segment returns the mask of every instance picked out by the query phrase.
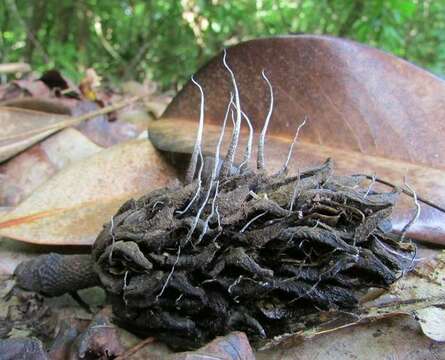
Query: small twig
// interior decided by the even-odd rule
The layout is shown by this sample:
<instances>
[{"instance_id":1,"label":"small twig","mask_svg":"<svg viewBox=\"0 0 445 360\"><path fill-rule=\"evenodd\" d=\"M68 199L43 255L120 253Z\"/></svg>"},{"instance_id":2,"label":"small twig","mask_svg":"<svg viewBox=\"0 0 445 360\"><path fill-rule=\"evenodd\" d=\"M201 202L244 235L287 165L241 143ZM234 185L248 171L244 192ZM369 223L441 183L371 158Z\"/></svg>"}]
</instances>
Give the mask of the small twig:
<instances>
[{"instance_id":1,"label":"small twig","mask_svg":"<svg viewBox=\"0 0 445 360\"><path fill-rule=\"evenodd\" d=\"M418 201L423 203L441 212L445 213L445 208L417 195L416 196ZM393 188L397 188L397 186L390 182L377 177L374 177L375 181L382 184ZM373 179L373 176L365 174L355 174L351 176L358 177L364 177L368 179ZM405 194L411 197L414 197L414 194L409 190L402 188L401 187L401 191Z\"/></svg>"},{"instance_id":2,"label":"small twig","mask_svg":"<svg viewBox=\"0 0 445 360\"><path fill-rule=\"evenodd\" d=\"M116 360L128 360L130 357L143 348L147 345L152 343L156 341L157 340L153 337L149 337L144 340L140 342L131 348L127 350L124 354L120 355L119 356L114 359Z\"/></svg>"},{"instance_id":3,"label":"small twig","mask_svg":"<svg viewBox=\"0 0 445 360\"><path fill-rule=\"evenodd\" d=\"M90 112L79 116L74 119L72 119L74 125L75 123L76 122L80 122L79 123L97 116L104 115L109 113L120 109L124 107L132 104L142 99L144 97L142 96L136 96L131 98L108 106L100 109L96 111Z\"/></svg>"},{"instance_id":4,"label":"small twig","mask_svg":"<svg viewBox=\"0 0 445 360\"><path fill-rule=\"evenodd\" d=\"M26 132L22 132L16 136L21 138L45 131L53 130L55 131L60 130L67 127L77 125L82 122L98 116L103 115L118 110L122 108L138 101L143 98L139 96L136 96L124 101L113 104L95 111L89 112L85 114L79 116L73 117L67 117L67 119L59 122L51 126L44 128L39 128ZM14 138L8 138L9 141Z\"/></svg>"}]
</instances>

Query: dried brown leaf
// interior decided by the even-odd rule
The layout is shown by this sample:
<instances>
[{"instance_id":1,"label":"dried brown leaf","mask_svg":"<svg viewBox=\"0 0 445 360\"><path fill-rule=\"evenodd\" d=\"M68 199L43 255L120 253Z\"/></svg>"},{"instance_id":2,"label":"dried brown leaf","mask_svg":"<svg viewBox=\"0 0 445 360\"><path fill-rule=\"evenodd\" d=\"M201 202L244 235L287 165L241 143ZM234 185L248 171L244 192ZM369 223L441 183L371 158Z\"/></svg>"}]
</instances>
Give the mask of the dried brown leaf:
<instances>
[{"instance_id":1,"label":"dried brown leaf","mask_svg":"<svg viewBox=\"0 0 445 360\"><path fill-rule=\"evenodd\" d=\"M255 358L247 337L243 332L233 332L223 337L218 337L203 347L195 351L185 352L173 355L167 358L170 360L193 360L208 359L231 360L254 360Z\"/></svg>"},{"instance_id":2,"label":"dried brown leaf","mask_svg":"<svg viewBox=\"0 0 445 360\"><path fill-rule=\"evenodd\" d=\"M328 156L333 158L340 173L349 174L367 172L401 185L405 175L417 194L445 208L445 186L443 180L445 173L445 125L439 118L445 110L445 82L427 72L391 55L350 41L321 36L287 36L274 38L254 40L229 48L227 58L237 79L243 109L249 116L256 131L260 131L268 110L269 96L267 87L261 77L261 70L265 70L274 88L275 106L266 139L266 164L269 169L284 162L287 148L304 116L308 116L307 124L301 132L299 144L292 160L294 168L317 164ZM166 151L189 154L194 144L199 112L200 93L190 81L175 98L164 113L161 120L150 125L150 137L156 147ZM231 81L219 55L197 73L196 79L204 88L206 99L206 134L207 151L213 153L231 89ZM421 215L408 234L418 239L445 244L445 213L423 204ZM400 204L395 219L396 228L401 229L411 218L415 208L411 199L406 197Z\"/></svg>"},{"instance_id":3,"label":"dried brown leaf","mask_svg":"<svg viewBox=\"0 0 445 360\"><path fill-rule=\"evenodd\" d=\"M4 107L0 107L0 127L2 130L0 137L0 162L6 160L65 126L65 124L70 117L58 114L51 114L28 110Z\"/></svg>"},{"instance_id":4,"label":"dried brown leaf","mask_svg":"<svg viewBox=\"0 0 445 360\"><path fill-rule=\"evenodd\" d=\"M374 323L361 325L354 327L340 329L332 333L323 335L301 343L293 347L276 349L258 352L255 355L257 360L332 360L355 359L377 360L386 359L422 360L429 359L441 359L445 357L445 346L430 339L421 334L418 323L413 319L406 316L405 317L385 319Z\"/></svg>"},{"instance_id":5,"label":"dried brown leaf","mask_svg":"<svg viewBox=\"0 0 445 360\"><path fill-rule=\"evenodd\" d=\"M72 127L61 131L28 149L15 157L4 164L0 165L0 206L15 206L34 191L38 186L42 184L61 169L69 164L87 157L102 150L101 146L98 146Z\"/></svg>"},{"instance_id":6,"label":"dried brown leaf","mask_svg":"<svg viewBox=\"0 0 445 360\"><path fill-rule=\"evenodd\" d=\"M61 101L42 97L21 97L5 101L0 104L4 106L37 111L54 114L71 115L70 108Z\"/></svg>"},{"instance_id":7,"label":"dried brown leaf","mask_svg":"<svg viewBox=\"0 0 445 360\"><path fill-rule=\"evenodd\" d=\"M162 159L148 140L132 140L102 151L86 159L78 161L65 168L49 180L16 208L0 219L0 235L6 237L39 244L83 245L92 244L103 224L109 220L123 202L132 197L136 197L152 189L165 186L174 180L174 171Z\"/></svg>"},{"instance_id":8,"label":"dried brown leaf","mask_svg":"<svg viewBox=\"0 0 445 360\"><path fill-rule=\"evenodd\" d=\"M433 340L439 342L445 342L445 310L441 308L432 306L434 307L430 307L418 310L416 313L418 319L423 332L427 336Z\"/></svg>"},{"instance_id":9,"label":"dried brown leaf","mask_svg":"<svg viewBox=\"0 0 445 360\"><path fill-rule=\"evenodd\" d=\"M13 108L4 107L0 107L0 128L5 130L0 136L0 162L8 159L32 145L55 132L67 127L76 125L90 119L122 108L139 100L139 98L130 98L130 99L108 106L104 108L74 117Z\"/></svg>"}]
</instances>

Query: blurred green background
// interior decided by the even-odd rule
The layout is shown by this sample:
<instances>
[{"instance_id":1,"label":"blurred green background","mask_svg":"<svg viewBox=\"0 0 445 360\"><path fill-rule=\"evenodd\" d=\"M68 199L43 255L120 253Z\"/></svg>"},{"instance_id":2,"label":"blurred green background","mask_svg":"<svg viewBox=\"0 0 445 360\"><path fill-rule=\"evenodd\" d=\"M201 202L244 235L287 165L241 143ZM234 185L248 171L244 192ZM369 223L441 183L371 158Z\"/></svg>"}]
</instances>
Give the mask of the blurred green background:
<instances>
[{"instance_id":1,"label":"blurred green background","mask_svg":"<svg viewBox=\"0 0 445 360\"><path fill-rule=\"evenodd\" d=\"M104 78L118 80L151 78L165 88L177 88L198 68L223 47L254 37L294 33L328 34L352 39L380 48L407 59L441 76L445 75L445 0L274 0L236 0L232 1L214 0L151 0L1 0L0 5L0 63L24 61L32 65L33 69L41 71L54 67L77 81L87 67L92 67Z\"/></svg>"}]
</instances>

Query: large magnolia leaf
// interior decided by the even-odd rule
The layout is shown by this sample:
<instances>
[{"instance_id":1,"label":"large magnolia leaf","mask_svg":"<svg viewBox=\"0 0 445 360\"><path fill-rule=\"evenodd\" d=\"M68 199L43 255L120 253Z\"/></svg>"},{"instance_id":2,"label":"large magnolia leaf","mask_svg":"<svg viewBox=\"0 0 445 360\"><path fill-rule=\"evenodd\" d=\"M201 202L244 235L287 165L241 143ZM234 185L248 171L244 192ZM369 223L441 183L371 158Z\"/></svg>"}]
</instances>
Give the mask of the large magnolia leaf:
<instances>
[{"instance_id":1,"label":"large magnolia leaf","mask_svg":"<svg viewBox=\"0 0 445 360\"><path fill-rule=\"evenodd\" d=\"M0 218L0 236L7 237L33 243L43 244L78 245L88 245L92 244L103 224L109 220L123 202L133 197L137 197L144 193L159 187L165 186L174 180L174 171L160 157L149 141L145 140L132 140L102 151L88 158L76 162L62 170L37 189L23 202L12 211Z\"/></svg>"},{"instance_id":2,"label":"large magnolia leaf","mask_svg":"<svg viewBox=\"0 0 445 360\"><path fill-rule=\"evenodd\" d=\"M278 169L283 162L297 127L306 115L309 120L303 130L291 163L294 172L297 168L316 165L328 157L334 158L338 174L369 173L397 184L402 184L404 175L417 194L445 208L445 124L441 118L445 112L445 82L405 61L377 50L349 41L324 36L290 36L249 41L228 49L227 59L237 78L243 110L248 114L257 133L261 129L269 108L269 94L267 86L260 76L263 68L274 87L275 103L266 145L266 164L270 170ZM199 115L200 93L190 81L171 103L160 120L149 125L150 137L154 145L160 149L176 153L190 153L195 140L196 126ZM228 71L223 67L221 53L197 73L196 79L203 86L206 98L204 143L206 151L213 153L232 87ZM445 243L445 213L423 204L421 215L408 234L416 238L437 243ZM394 227L401 230L413 216L414 208L412 199L404 196L394 216ZM248 136L245 131L241 138Z\"/></svg>"}]
</instances>

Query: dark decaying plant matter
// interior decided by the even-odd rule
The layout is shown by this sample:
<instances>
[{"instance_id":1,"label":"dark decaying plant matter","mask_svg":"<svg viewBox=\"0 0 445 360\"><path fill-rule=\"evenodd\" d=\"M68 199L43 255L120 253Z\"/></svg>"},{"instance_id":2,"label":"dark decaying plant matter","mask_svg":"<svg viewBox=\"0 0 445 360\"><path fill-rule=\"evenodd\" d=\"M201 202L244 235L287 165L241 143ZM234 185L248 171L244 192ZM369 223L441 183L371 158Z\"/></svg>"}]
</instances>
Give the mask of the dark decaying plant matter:
<instances>
[{"instance_id":1,"label":"dark decaying plant matter","mask_svg":"<svg viewBox=\"0 0 445 360\"><path fill-rule=\"evenodd\" d=\"M204 117L204 94L198 83L202 101L200 122L197 139L187 176L188 183L181 187L156 190L137 200L128 200L99 234L93 249L94 270L109 295L117 322L137 333L155 336L177 349L195 348L232 330L245 331L253 342L307 327L309 316L320 310L351 309L357 307L359 295L371 287L386 288L412 267L416 251L413 245L391 231L390 215L398 195L397 189L387 193L375 192L370 185L362 185L364 178L359 176L334 176L332 161L328 160L319 167L289 175L287 167L290 153L280 173L269 175L265 169L264 149L267 126L273 110L273 89L265 73L263 77L270 89L271 105L259 141L257 170L253 171L248 165L251 156L253 132L247 115L242 112L236 81L224 58L224 63L231 75L233 90L214 159L220 159L220 147L228 115L232 112L234 124L231 143L225 159L213 162L207 177L201 146ZM242 120L251 128L241 165L233 165Z\"/></svg>"}]
</instances>

